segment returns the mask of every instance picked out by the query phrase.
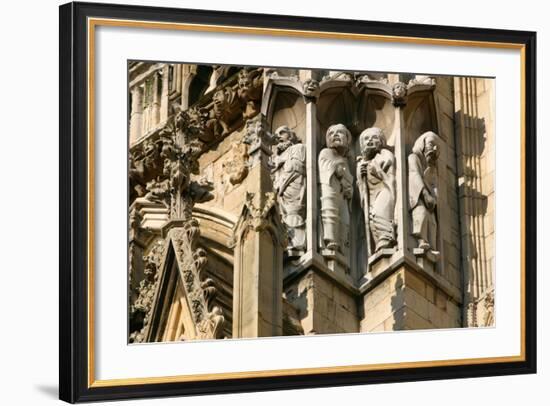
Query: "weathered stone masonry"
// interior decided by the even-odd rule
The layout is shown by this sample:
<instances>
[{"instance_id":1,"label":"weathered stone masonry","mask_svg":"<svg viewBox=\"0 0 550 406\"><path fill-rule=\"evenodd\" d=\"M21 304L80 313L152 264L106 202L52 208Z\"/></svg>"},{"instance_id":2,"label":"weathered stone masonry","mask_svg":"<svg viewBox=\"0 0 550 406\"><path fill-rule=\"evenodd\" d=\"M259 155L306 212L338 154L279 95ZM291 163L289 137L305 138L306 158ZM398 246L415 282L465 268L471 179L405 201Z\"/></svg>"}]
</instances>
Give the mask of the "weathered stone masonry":
<instances>
[{"instance_id":1,"label":"weathered stone masonry","mask_svg":"<svg viewBox=\"0 0 550 406\"><path fill-rule=\"evenodd\" d=\"M494 325L494 86L493 79L398 74L129 62L129 88L129 339L131 343L204 339L488 326Z\"/></svg>"}]
</instances>

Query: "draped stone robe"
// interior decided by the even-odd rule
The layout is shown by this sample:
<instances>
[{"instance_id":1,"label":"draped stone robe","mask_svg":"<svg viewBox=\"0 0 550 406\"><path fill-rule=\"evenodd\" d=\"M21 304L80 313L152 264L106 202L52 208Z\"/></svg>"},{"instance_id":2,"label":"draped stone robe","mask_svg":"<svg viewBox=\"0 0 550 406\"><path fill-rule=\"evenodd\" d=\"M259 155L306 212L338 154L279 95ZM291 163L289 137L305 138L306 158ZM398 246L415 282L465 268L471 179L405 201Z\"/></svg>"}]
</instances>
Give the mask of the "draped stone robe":
<instances>
[{"instance_id":1,"label":"draped stone robe","mask_svg":"<svg viewBox=\"0 0 550 406\"><path fill-rule=\"evenodd\" d=\"M377 251L382 248L394 246L395 242L395 225L394 221L395 199L395 158L392 152L386 149L381 149L371 160L367 161L367 173L366 177L362 175L360 171L362 163L365 162L364 158L359 159L357 167L357 178L358 188L361 193L361 205L364 209L368 199L368 218L364 219L369 222L369 228L373 241L374 250L369 247L369 255ZM366 196L366 185L368 188L368 196Z\"/></svg>"},{"instance_id":2,"label":"draped stone robe","mask_svg":"<svg viewBox=\"0 0 550 406\"><path fill-rule=\"evenodd\" d=\"M341 225L349 226L350 212L350 203L353 191L353 176L351 175L347 157L339 154L336 149L330 148L325 148L320 152L318 160L319 166L319 177L321 189L321 214L323 229L323 240L328 249L338 249L344 245L349 245L349 235L341 236Z\"/></svg>"},{"instance_id":3,"label":"draped stone robe","mask_svg":"<svg viewBox=\"0 0 550 406\"><path fill-rule=\"evenodd\" d=\"M299 143L290 146L285 150L274 158L275 169L274 172L274 188L277 194L279 200L283 222L287 226L287 230L289 235L289 249L305 250L306 245L305 222L305 212L306 204L305 200L306 184L306 169L305 165L306 155L306 148L304 144Z\"/></svg>"},{"instance_id":4,"label":"draped stone robe","mask_svg":"<svg viewBox=\"0 0 550 406\"><path fill-rule=\"evenodd\" d=\"M409 174L409 206L412 213L413 225L412 235L430 245L421 248L430 248L433 250L437 250L437 225L436 210L437 206L432 210L428 209L424 201L423 192L425 191L431 195L433 199L437 202L437 172L436 167L428 166L424 155L413 153L408 156Z\"/></svg>"}]
</instances>

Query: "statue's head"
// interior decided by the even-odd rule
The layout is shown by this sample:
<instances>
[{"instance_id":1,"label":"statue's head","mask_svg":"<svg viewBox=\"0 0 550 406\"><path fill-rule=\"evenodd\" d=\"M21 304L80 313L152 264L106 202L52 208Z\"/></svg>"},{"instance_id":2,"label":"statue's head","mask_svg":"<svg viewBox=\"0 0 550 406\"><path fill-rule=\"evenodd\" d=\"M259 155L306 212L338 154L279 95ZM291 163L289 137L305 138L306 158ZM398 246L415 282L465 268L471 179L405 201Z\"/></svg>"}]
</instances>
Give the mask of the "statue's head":
<instances>
[{"instance_id":1,"label":"statue's head","mask_svg":"<svg viewBox=\"0 0 550 406\"><path fill-rule=\"evenodd\" d=\"M441 145L441 140L437 134L431 131L429 131L422 134L415 142L413 146L413 153L423 156L429 166L435 166L437 162L439 156Z\"/></svg>"},{"instance_id":2,"label":"statue's head","mask_svg":"<svg viewBox=\"0 0 550 406\"><path fill-rule=\"evenodd\" d=\"M344 124L334 124L328 128L326 135L326 143L328 148L333 148L337 150L341 155L346 155L348 151L351 138L351 134Z\"/></svg>"},{"instance_id":3,"label":"statue's head","mask_svg":"<svg viewBox=\"0 0 550 406\"><path fill-rule=\"evenodd\" d=\"M359 138L361 154L368 159L372 159L380 150L386 146L386 141L384 133L382 129L376 127L372 127L366 129L361 133Z\"/></svg>"},{"instance_id":4,"label":"statue's head","mask_svg":"<svg viewBox=\"0 0 550 406\"><path fill-rule=\"evenodd\" d=\"M393 85L392 89L392 93L394 97L395 98L400 99L405 97L407 93L407 87L405 83L401 82L398 82Z\"/></svg>"},{"instance_id":5,"label":"statue's head","mask_svg":"<svg viewBox=\"0 0 550 406\"><path fill-rule=\"evenodd\" d=\"M407 93L408 93L407 86L405 83L401 82L396 82L392 87L392 98L393 104L397 106L401 106L405 105L406 101Z\"/></svg>"},{"instance_id":6,"label":"statue's head","mask_svg":"<svg viewBox=\"0 0 550 406\"><path fill-rule=\"evenodd\" d=\"M288 126L284 125L277 128L274 134L274 138L277 145L277 149L279 153L282 152L292 145L300 142L300 141L295 132L291 130Z\"/></svg>"},{"instance_id":7,"label":"statue's head","mask_svg":"<svg viewBox=\"0 0 550 406\"><path fill-rule=\"evenodd\" d=\"M239 72L238 76L238 80L237 82L238 88L241 92L245 92L249 90L251 86L251 81L249 73L245 70L244 69Z\"/></svg>"},{"instance_id":8,"label":"statue's head","mask_svg":"<svg viewBox=\"0 0 550 406\"><path fill-rule=\"evenodd\" d=\"M220 111L224 109L227 105L227 101L226 94L223 89L218 89L214 94L212 99L214 104L214 108L216 111Z\"/></svg>"},{"instance_id":9,"label":"statue's head","mask_svg":"<svg viewBox=\"0 0 550 406\"><path fill-rule=\"evenodd\" d=\"M320 90L320 86L318 81L314 79L307 79L303 84L303 95L309 98L317 98L319 95Z\"/></svg>"}]
</instances>

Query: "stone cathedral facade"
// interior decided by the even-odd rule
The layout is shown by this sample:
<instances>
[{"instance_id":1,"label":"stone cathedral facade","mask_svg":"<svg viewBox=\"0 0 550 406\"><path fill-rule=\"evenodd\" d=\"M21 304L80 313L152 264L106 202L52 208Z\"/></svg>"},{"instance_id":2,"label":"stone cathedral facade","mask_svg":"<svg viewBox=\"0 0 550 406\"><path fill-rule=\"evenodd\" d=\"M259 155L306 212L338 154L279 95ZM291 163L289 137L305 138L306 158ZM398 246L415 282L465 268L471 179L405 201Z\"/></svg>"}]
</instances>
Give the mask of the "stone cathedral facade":
<instances>
[{"instance_id":1,"label":"stone cathedral facade","mask_svg":"<svg viewBox=\"0 0 550 406\"><path fill-rule=\"evenodd\" d=\"M492 326L494 322L494 79L440 76L139 62L129 62L129 144L128 335L130 343L207 339Z\"/></svg>"}]
</instances>

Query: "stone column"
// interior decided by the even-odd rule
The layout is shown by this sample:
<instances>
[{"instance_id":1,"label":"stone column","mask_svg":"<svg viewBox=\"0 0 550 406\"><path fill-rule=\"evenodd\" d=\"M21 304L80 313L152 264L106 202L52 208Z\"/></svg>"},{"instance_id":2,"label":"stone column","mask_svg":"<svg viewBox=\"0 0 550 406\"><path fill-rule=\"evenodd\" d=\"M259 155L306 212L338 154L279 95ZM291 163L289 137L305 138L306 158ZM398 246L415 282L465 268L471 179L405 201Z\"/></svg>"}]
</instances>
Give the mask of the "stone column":
<instances>
[{"instance_id":1,"label":"stone column","mask_svg":"<svg viewBox=\"0 0 550 406\"><path fill-rule=\"evenodd\" d=\"M233 308L233 338L277 336L282 335L282 317L283 251L286 244L285 232L280 219L267 161L271 153L269 136L266 132L265 121L261 114L256 117L248 121L245 130L244 142L249 145L250 167L247 179L246 200L234 230L234 242L235 246L234 263Z\"/></svg>"},{"instance_id":2,"label":"stone column","mask_svg":"<svg viewBox=\"0 0 550 406\"><path fill-rule=\"evenodd\" d=\"M137 139L141 136L142 130L143 101L143 90L140 85L135 85L131 90L132 99L130 117L130 145L134 144Z\"/></svg>"},{"instance_id":3,"label":"stone column","mask_svg":"<svg viewBox=\"0 0 550 406\"><path fill-rule=\"evenodd\" d=\"M159 123L160 119L160 106L161 102L160 97L160 86L161 78L160 73L161 72L157 71L153 73L152 96L152 106L151 123L150 128L154 128Z\"/></svg>"},{"instance_id":4,"label":"stone column","mask_svg":"<svg viewBox=\"0 0 550 406\"><path fill-rule=\"evenodd\" d=\"M461 244L461 261L464 272L464 325L472 327L487 325L486 319L493 323L492 315L487 316L488 311L492 312L493 300L494 234L494 127L492 114L493 100L493 80L457 77L454 81L455 93L455 126L457 157L457 175L459 179L459 201Z\"/></svg>"},{"instance_id":5,"label":"stone column","mask_svg":"<svg viewBox=\"0 0 550 406\"><path fill-rule=\"evenodd\" d=\"M162 87L160 105L160 122L165 122L168 117L169 95L169 71L170 67L167 63L163 68L162 73Z\"/></svg>"},{"instance_id":6,"label":"stone column","mask_svg":"<svg viewBox=\"0 0 550 406\"><path fill-rule=\"evenodd\" d=\"M306 159L306 185L307 189L306 227L307 251L315 255L318 250L318 222L317 215L319 209L318 200L318 168L317 164L318 150L318 144L317 139L318 135L317 108L314 97L306 99L306 127L305 142L307 150Z\"/></svg>"},{"instance_id":7,"label":"stone column","mask_svg":"<svg viewBox=\"0 0 550 406\"><path fill-rule=\"evenodd\" d=\"M404 131L403 106L395 106L395 120L393 136L394 138L395 156L397 164L396 173L396 207L397 239L398 249L404 257L408 252L408 241L410 230L408 211L408 199L407 192L408 188L406 168L407 157L405 133Z\"/></svg>"},{"instance_id":8,"label":"stone column","mask_svg":"<svg viewBox=\"0 0 550 406\"><path fill-rule=\"evenodd\" d=\"M196 69L197 69L196 65L183 65L181 73L179 83L178 81L180 87L177 88L181 90L181 105L183 110L189 108L189 90L192 82L196 74Z\"/></svg>"}]
</instances>

